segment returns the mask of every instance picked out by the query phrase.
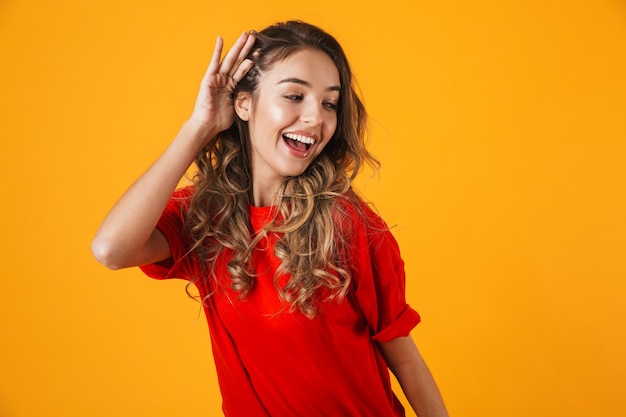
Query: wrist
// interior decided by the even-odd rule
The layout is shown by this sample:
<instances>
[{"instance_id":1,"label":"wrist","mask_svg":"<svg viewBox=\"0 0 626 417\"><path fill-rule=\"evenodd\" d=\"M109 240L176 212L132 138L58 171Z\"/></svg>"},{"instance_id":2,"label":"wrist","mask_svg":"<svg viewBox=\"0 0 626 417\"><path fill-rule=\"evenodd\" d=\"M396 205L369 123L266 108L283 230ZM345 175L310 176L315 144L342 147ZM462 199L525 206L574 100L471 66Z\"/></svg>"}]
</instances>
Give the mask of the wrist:
<instances>
[{"instance_id":1,"label":"wrist","mask_svg":"<svg viewBox=\"0 0 626 417\"><path fill-rule=\"evenodd\" d=\"M220 132L215 127L189 118L183 125L179 133L179 137L193 146L198 153Z\"/></svg>"},{"instance_id":2,"label":"wrist","mask_svg":"<svg viewBox=\"0 0 626 417\"><path fill-rule=\"evenodd\" d=\"M202 152L207 143L217 134L209 127L196 123L191 120L187 120L182 126L176 137L170 145L170 149L174 151L178 154L192 162L200 152Z\"/></svg>"},{"instance_id":3,"label":"wrist","mask_svg":"<svg viewBox=\"0 0 626 417\"><path fill-rule=\"evenodd\" d=\"M192 117L185 122L181 130L185 132L189 135L191 135L203 141L203 145L208 142L218 134L219 130L215 128L212 124L200 121Z\"/></svg>"}]
</instances>

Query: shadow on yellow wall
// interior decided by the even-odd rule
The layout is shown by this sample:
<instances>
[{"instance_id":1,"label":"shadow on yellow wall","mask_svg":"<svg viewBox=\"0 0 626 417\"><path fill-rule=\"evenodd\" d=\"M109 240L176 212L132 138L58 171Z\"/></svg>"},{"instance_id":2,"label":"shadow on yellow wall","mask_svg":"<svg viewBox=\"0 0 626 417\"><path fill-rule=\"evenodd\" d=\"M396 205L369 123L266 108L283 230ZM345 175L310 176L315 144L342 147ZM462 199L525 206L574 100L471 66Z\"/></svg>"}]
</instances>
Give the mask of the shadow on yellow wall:
<instances>
[{"instance_id":1,"label":"shadow on yellow wall","mask_svg":"<svg viewBox=\"0 0 626 417\"><path fill-rule=\"evenodd\" d=\"M626 302L626 165L626 7L619 1L436 2L394 1L372 6L324 1L303 5L285 1L240 3L217 7L206 1L162 2L6 1L0 4L0 166L3 195L1 254L3 267L0 294L0 414L4 417L47 416L219 416L220 403L206 326L197 304L185 297L182 282L153 283L137 270L110 272L96 264L89 252L89 243L102 216L133 179L162 151L189 113L216 34L232 41L244 29L259 29L275 21L298 17L326 28L342 42L351 60L373 120L371 146L384 165L379 178L358 185L393 225L407 263L409 301L425 318L413 334L436 375L452 415L492 417L612 415L626 408Z\"/></svg>"}]
</instances>

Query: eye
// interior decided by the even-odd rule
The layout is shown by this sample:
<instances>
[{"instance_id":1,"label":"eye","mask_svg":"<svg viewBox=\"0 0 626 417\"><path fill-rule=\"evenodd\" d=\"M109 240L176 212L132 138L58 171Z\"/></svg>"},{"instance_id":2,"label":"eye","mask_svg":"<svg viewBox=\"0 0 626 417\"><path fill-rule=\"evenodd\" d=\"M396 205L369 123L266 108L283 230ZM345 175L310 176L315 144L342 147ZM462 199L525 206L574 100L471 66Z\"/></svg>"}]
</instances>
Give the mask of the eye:
<instances>
[{"instance_id":1,"label":"eye","mask_svg":"<svg viewBox=\"0 0 626 417\"><path fill-rule=\"evenodd\" d=\"M303 96L298 94L289 94L284 96L287 99L293 101L301 101L303 98Z\"/></svg>"},{"instance_id":2,"label":"eye","mask_svg":"<svg viewBox=\"0 0 626 417\"><path fill-rule=\"evenodd\" d=\"M326 102L322 104L325 105L323 106L330 110L336 111L338 107L336 103L332 102Z\"/></svg>"}]
</instances>

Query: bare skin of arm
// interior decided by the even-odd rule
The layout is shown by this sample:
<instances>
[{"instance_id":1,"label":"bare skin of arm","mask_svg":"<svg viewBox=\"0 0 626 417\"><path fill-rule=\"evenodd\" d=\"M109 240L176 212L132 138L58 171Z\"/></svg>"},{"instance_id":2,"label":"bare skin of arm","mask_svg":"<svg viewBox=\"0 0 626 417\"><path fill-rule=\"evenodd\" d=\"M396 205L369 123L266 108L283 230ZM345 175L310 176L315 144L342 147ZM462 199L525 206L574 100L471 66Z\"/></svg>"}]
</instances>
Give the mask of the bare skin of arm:
<instances>
[{"instance_id":1,"label":"bare skin of arm","mask_svg":"<svg viewBox=\"0 0 626 417\"><path fill-rule=\"evenodd\" d=\"M418 417L449 417L443 400L432 375L411 337L408 337L401 337L381 344L382 351L389 368L396 377L411 406Z\"/></svg>"},{"instance_id":2,"label":"bare skin of arm","mask_svg":"<svg viewBox=\"0 0 626 417\"><path fill-rule=\"evenodd\" d=\"M151 263L166 259L170 256L169 246L165 238L155 227L165 207L181 178L205 145L220 132L230 127L234 121L235 115L233 104L232 93L238 81L242 79L254 63L245 58L253 46L255 38L254 34L243 33L221 62L223 40L218 37L210 64L202 81L192 115L166 150L153 164L123 195L104 219L92 243L92 251L97 260L111 269L117 269Z\"/></svg>"}]
</instances>

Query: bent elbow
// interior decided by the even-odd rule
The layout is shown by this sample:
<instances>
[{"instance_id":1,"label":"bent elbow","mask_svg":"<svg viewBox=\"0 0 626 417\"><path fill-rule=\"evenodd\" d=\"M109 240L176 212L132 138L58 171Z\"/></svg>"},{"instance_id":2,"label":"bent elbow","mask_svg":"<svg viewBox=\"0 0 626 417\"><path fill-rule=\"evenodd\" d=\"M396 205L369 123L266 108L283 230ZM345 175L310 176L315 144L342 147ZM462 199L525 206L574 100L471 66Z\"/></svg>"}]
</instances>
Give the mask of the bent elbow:
<instances>
[{"instance_id":1,"label":"bent elbow","mask_svg":"<svg viewBox=\"0 0 626 417\"><path fill-rule=\"evenodd\" d=\"M115 255L115 245L110 242L100 238L96 237L92 242L91 246L91 250L93 255L97 261L109 269L113 270L117 270L123 268L123 267Z\"/></svg>"}]
</instances>

